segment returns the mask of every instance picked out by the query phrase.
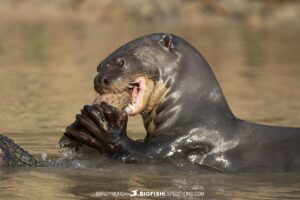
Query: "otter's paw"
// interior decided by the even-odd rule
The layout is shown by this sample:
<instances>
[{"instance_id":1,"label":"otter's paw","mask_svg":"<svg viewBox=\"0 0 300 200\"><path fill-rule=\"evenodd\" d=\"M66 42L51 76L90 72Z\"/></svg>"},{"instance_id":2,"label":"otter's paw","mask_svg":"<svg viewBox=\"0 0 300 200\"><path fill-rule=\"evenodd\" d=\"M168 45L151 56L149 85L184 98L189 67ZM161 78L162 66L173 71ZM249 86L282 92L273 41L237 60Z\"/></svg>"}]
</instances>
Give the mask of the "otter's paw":
<instances>
[{"instance_id":1,"label":"otter's paw","mask_svg":"<svg viewBox=\"0 0 300 200\"><path fill-rule=\"evenodd\" d=\"M65 135L68 137L92 147L99 149L104 149L104 153L109 153L120 150L120 146L119 143L120 139L128 137L127 136L126 132L128 117L125 112L121 112L105 103L102 103L99 105L96 104L91 106L87 105L81 110L81 114L77 115L75 123L72 127L67 129Z\"/></svg>"}]
</instances>

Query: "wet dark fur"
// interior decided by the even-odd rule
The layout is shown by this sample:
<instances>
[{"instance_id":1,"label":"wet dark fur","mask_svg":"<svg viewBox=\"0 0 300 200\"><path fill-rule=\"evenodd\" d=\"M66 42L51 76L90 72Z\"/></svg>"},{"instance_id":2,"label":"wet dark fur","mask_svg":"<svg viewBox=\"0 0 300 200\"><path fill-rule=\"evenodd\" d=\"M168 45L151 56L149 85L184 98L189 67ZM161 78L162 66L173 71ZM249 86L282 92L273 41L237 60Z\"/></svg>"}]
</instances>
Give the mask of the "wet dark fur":
<instances>
[{"instance_id":1,"label":"wet dark fur","mask_svg":"<svg viewBox=\"0 0 300 200\"><path fill-rule=\"evenodd\" d=\"M142 112L146 128L152 121L155 128L153 132L149 133L143 142L135 141L126 136L126 127L127 119L124 114L113 110L106 105L96 106L87 106L82 114L78 118L77 123L81 124L85 129L89 130L87 134L81 132L82 138L78 137L76 130L67 131L66 136L91 146L95 145L88 142L94 138L103 145L112 144L117 153L112 150L107 155L126 161L133 161L137 162L159 160L183 159L202 168L216 171L237 172L295 171L300 169L300 128L295 128L268 126L251 123L237 118L233 114L230 109L215 77L209 65L197 50L184 40L174 35L158 33L142 37L126 44L114 52L100 63L98 67L99 72L95 79L95 90L101 93L104 87L109 87L109 83L132 75L144 73L155 81L163 80L168 91L166 95L153 110ZM102 123L97 123L98 117L104 121L110 118L116 121L123 115L123 128L118 127L116 123L106 131ZM111 135L108 139L100 136ZM115 61L122 59L122 63Z\"/></svg>"}]
</instances>

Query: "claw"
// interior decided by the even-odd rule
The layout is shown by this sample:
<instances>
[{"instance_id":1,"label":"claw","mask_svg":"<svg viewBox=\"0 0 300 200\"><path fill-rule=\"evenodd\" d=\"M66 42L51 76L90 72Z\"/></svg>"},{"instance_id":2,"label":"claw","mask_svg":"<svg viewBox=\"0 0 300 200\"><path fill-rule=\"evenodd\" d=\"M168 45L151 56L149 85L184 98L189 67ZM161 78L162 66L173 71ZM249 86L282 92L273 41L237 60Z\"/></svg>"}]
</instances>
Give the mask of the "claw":
<instances>
[{"instance_id":1,"label":"claw","mask_svg":"<svg viewBox=\"0 0 300 200\"><path fill-rule=\"evenodd\" d=\"M95 148L99 151L102 152L106 151L106 149L105 145L98 140L97 140L93 137L88 134L85 133L80 131L75 131L72 130L64 132L64 135L69 138L73 140L77 141L88 146Z\"/></svg>"}]
</instances>

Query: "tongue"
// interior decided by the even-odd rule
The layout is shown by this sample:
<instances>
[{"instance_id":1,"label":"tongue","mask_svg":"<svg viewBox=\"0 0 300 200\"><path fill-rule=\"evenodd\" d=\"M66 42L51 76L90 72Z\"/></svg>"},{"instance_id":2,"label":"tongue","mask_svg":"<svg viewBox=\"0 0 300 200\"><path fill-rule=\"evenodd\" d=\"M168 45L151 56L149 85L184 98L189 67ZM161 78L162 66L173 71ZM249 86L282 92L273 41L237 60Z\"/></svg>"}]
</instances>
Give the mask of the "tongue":
<instances>
[{"instance_id":1,"label":"tongue","mask_svg":"<svg viewBox=\"0 0 300 200\"><path fill-rule=\"evenodd\" d=\"M137 99L138 93L138 87L134 87L132 92L132 96L131 103L134 104L135 104Z\"/></svg>"}]
</instances>

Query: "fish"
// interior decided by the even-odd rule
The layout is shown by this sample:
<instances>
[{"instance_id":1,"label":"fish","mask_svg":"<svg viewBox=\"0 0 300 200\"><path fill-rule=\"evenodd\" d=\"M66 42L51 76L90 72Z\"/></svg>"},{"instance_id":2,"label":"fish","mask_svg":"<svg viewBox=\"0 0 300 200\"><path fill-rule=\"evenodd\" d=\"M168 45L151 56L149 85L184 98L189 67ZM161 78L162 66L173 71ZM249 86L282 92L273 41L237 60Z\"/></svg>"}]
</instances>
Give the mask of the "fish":
<instances>
[{"instance_id":1,"label":"fish","mask_svg":"<svg viewBox=\"0 0 300 200\"><path fill-rule=\"evenodd\" d=\"M114 107L120 111L124 111L124 110L128 105L130 103L131 97L130 93L127 91L122 91L124 92L114 93L109 93L103 94L101 95L97 93L95 98L93 102L93 104L99 104L99 105L103 102L104 102L113 107Z\"/></svg>"}]
</instances>

